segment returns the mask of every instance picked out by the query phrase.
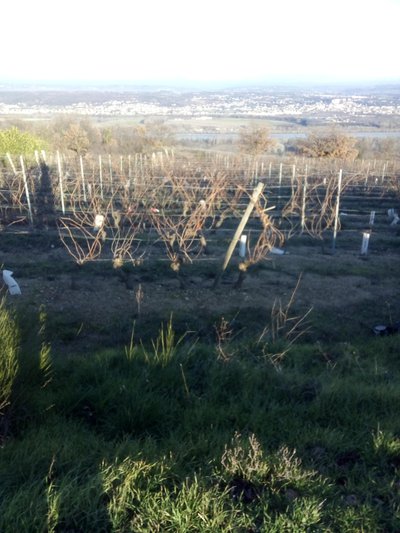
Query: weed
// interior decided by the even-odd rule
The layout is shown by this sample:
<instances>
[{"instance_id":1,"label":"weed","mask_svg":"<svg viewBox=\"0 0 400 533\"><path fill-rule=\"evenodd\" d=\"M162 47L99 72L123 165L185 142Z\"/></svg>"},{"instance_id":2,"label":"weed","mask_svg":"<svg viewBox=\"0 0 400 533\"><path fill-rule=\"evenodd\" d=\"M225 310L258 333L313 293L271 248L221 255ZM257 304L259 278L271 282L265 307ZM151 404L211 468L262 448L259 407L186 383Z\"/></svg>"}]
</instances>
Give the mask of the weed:
<instances>
[{"instance_id":1,"label":"weed","mask_svg":"<svg viewBox=\"0 0 400 533\"><path fill-rule=\"evenodd\" d=\"M231 343L233 336L233 330L230 322L229 322L222 316L219 322L214 328L216 333L216 350L218 358L224 361L228 361L234 355L234 351L229 346Z\"/></svg>"},{"instance_id":2,"label":"weed","mask_svg":"<svg viewBox=\"0 0 400 533\"><path fill-rule=\"evenodd\" d=\"M175 333L172 322L172 314L167 324L167 325L162 324L156 339L151 341L152 349L152 353L147 352L142 344L145 355L148 362L153 362L158 365L164 367L170 363L176 353L177 348L186 336L184 333L176 342L175 337Z\"/></svg>"},{"instance_id":3,"label":"weed","mask_svg":"<svg viewBox=\"0 0 400 533\"><path fill-rule=\"evenodd\" d=\"M12 311L7 309L5 297L0 301L0 441L4 438L7 433L8 423L8 419L7 412L9 407L19 368L19 333L15 318Z\"/></svg>"},{"instance_id":4,"label":"weed","mask_svg":"<svg viewBox=\"0 0 400 533\"><path fill-rule=\"evenodd\" d=\"M293 315L292 310L296 294L300 284L301 276L300 276L286 305L282 304L281 300L275 300L271 312L271 317L269 325L265 326L258 339L257 344L262 346L262 350L265 358L270 361L277 370L279 370L282 362L299 338L306 333L309 329L306 321L312 310L312 307L301 316ZM280 351L271 352L271 348L277 348L279 342L282 346Z\"/></svg>"}]
</instances>

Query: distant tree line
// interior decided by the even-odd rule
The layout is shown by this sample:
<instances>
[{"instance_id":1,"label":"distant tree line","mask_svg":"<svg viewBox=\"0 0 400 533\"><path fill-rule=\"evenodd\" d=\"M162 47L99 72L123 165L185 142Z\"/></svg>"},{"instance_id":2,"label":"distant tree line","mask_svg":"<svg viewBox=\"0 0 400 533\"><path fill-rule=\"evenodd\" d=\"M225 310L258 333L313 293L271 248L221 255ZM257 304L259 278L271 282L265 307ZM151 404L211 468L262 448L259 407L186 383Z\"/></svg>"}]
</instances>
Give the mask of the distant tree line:
<instances>
[{"instance_id":1,"label":"distant tree line","mask_svg":"<svg viewBox=\"0 0 400 533\"><path fill-rule=\"evenodd\" d=\"M39 123L29 124L22 121L16 121L11 124L5 124L0 130L0 153L23 154L31 154L36 150L58 150L84 156L89 152L94 153L117 153L121 154L138 153L149 153L173 146L175 142L172 132L162 121L148 121L129 126L101 126L93 124L92 120L61 116L54 119L44 124Z\"/></svg>"},{"instance_id":2,"label":"distant tree line","mask_svg":"<svg viewBox=\"0 0 400 533\"><path fill-rule=\"evenodd\" d=\"M0 130L0 153L9 153L18 155L31 154L36 150L57 150L81 156L91 153L119 154L148 153L168 149L177 144L173 132L162 119L144 120L136 124L103 125L93 123L90 119L77 117L61 116L47 122L26 122L22 121L4 122ZM323 133L312 133L305 138L292 140L283 146L271 137L269 128L255 123L241 128L237 142L231 144L231 149L235 149L240 153L252 156L257 156L285 151L312 158L339 159L353 160L357 158L395 159L400 156L400 138L365 138L357 139L334 129Z\"/></svg>"},{"instance_id":3,"label":"distant tree line","mask_svg":"<svg viewBox=\"0 0 400 533\"><path fill-rule=\"evenodd\" d=\"M306 157L314 158L333 159L352 160L364 158L377 159L381 158L396 159L400 157L400 138L389 137L383 138L366 137L358 139L335 129L317 133L313 132L306 137L289 141L285 147L286 151L295 154ZM267 127L259 126L254 124L242 129L239 136L238 148L241 153L256 156L268 153L276 153L279 149L279 145L271 136L270 131Z\"/></svg>"}]
</instances>

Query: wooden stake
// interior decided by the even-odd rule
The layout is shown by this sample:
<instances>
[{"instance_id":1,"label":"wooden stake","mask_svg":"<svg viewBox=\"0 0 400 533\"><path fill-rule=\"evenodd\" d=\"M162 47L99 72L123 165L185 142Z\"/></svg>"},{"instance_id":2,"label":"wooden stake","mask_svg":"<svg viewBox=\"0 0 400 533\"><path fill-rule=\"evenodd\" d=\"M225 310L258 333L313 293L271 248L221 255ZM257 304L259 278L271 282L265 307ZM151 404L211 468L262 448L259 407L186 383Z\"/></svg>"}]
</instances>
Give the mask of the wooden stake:
<instances>
[{"instance_id":1,"label":"wooden stake","mask_svg":"<svg viewBox=\"0 0 400 533\"><path fill-rule=\"evenodd\" d=\"M29 190L27 180L24 163L22 155L20 157L20 162L23 178L25 190L27 201L29 213L29 216L31 224L33 225L33 220L32 209L30 199Z\"/></svg>"},{"instance_id":2,"label":"wooden stake","mask_svg":"<svg viewBox=\"0 0 400 533\"><path fill-rule=\"evenodd\" d=\"M218 286L221 278L228 265L234 250L239 239L242 234L248 220L261 193L264 187L264 184L260 182L254 190L249 203L243 216L239 224L232 240L230 244L226 253L223 265L221 271L215 280L214 288Z\"/></svg>"},{"instance_id":3,"label":"wooden stake","mask_svg":"<svg viewBox=\"0 0 400 533\"><path fill-rule=\"evenodd\" d=\"M111 155L110 153L108 157L109 163L109 173L110 177L111 191L112 195L114 193L113 186L113 179L112 162Z\"/></svg>"},{"instance_id":4,"label":"wooden stake","mask_svg":"<svg viewBox=\"0 0 400 533\"><path fill-rule=\"evenodd\" d=\"M11 166L14 173L14 174L18 174L17 173L16 167L15 167L10 154L9 155L8 151L6 155L9 162Z\"/></svg>"},{"instance_id":5,"label":"wooden stake","mask_svg":"<svg viewBox=\"0 0 400 533\"><path fill-rule=\"evenodd\" d=\"M102 170L102 158L100 154L99 157L99 172L100 190L100 195L102 200L104 199L103 192L103 187Z\"/></svg>"},{"instance_id":6,"label":"wooden stake","mask_svg":"<svg viewBox=\"0 0 400 533\"><path fill-rule=\"evenodd\" d=\"M340 198L341 193L342 177L342 169L340 169L338 179L338 188L336 201L335 214L334 227L333 236L332 247L332 251L335 252L336 246L336 242L338 227L339 218Z\"/></svg>"},{"instance_id":7,"label":"wooden stake","mask_svg":"<svg viewBox=\"0 0 400 533\"><path fill-rule=\"evenodd\" d=\"M301 232L303 232L305 228L305 222L306 204L307 184L307 166L306 164L305 170L305 174L303 183L302 200L301 222Z\"/></svg>"},{"instance_id":8,"label":"wooden stake","mask_svg":"<svg viewBox=\"0 0 400 533\"><path fill-rule=\"evenodd\" d=\"M291 181L292 197L294 196L294 186L296 174L296 166L294 163L292 166L292 176Z\"/></svg>"},{"instance_id":9,"label":"wooden stake","mask_svg":"<svg viewBox=\"0 0 400 533\"><path fill-rule=\"evenodd\" d=\"M85 203L87 200L86 195L85 178L84 174L83 159L81 155L80 158L80 163L81 175L82 183L83 197Z\"/></svg>"},{"instance_id":10,"label":"wooden stake","mask_svg":"<svg viewBox=\"0 0 400 533\"><path fill-rule=\"evenodd\" d=\"M65 211L64 196L63 191L62 172L61 160L60 156L59 151L56 152L57 156L57 161L59 177L60 194L61 202L62 212L65 216Z\"/></svg>"}]
</instances>

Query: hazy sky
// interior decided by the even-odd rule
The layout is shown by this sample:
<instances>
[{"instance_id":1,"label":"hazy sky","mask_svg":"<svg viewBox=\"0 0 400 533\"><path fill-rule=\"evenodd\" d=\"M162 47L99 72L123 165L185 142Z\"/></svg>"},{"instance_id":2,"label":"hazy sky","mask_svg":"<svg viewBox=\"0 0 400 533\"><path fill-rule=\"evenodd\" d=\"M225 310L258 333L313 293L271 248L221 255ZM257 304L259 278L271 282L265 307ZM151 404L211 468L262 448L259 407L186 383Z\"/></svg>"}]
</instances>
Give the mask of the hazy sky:
<instances>
[{"instance_id":1,"label":"hazy sky","mask_svg":"<svg viewBox=\"0 0 400 533\"><path fill-rule=\"evenodd\" d=\"M2 25L0 35L1 58L0 65L0 80L51 80L110 81L190 83L211 81L215 82L300 81L324 82L339 81L400 81L400 0L133 0L4 0L1 7Z\"/></svg>"}]
</instances>

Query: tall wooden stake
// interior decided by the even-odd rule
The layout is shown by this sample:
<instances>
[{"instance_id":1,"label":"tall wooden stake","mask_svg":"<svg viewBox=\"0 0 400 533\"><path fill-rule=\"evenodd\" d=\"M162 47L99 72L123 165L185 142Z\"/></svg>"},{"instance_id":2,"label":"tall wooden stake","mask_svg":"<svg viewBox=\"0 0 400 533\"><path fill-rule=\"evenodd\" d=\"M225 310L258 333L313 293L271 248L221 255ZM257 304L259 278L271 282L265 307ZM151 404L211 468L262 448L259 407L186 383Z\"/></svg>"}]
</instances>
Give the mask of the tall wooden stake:
<instances>
[{"instance_id":1,"label":"tall wooden stake","mask_svg":"<svg viewBox=\"0 0 400 533\"><path fill-rule=\"evenodd\" d=\"M61 202L62 212L65 216L65 210L64 197L63 190L62 171L61 160L59 151L57 151L57 161L59 177L60 196Z\"/></svg>"},{"instance_id":2,"label":"tall wooden stake","mask_svg":"<svg viewBox=\"0 0 400 533\"><path fill-rule=\"evenodd\" d=\"M102 158L100 154L99 157L99 172L100 190L100 195L102 200L104 199L103 192L103 187L102 170Z\"/></svg>"},{"instance_id":3,"label":"tall wooden stake","mask_svg":"<svg viewBox=\"0 0 400 533\"><path fill-rule=\"evenodd\" d=\"M87 200L86 194L85 179L84 173L83 160L82 156L80 156L80 163L81 175L82 183L83 197L85 203Z\"/></svg>"},{"instance_id":4,"label":"tall wooden stake","mask_svg":"<svg viewBox=\"0 0 400 533\"><path fill-rule=\"evenodd\" d=\"M305 174L303 183L302 200L301 222L301 232L303 233L305 229L306 209L306 204L307 184L307 177L308 169L306 164L305 170Z\"/></svg>"},{"instance_id":5,"label":"tall wooden stake","mask_svg":"<svg viewBox=\"0 0 400 533\"><path fill-rule=\"evenodd\" d=\"M333 234L332 247L332 251L335 252L336 246L336 242L338 227L339 218L340 200L341 191L342 179L342 169L340 169L338 179L338 188L336 201L335 214L334 227Z\"/></svg>"},{"instance_id":6,"label":"tall wooden stake","mask_svg":"<svg viewBox=\"0 0 400 533\"><path fill-rule=\"evenodd\" d=\"M8 153L6 155L9 162L11 166L14 173L15 174L17 174L17 171L12 159L10 153L6 152Z\"/></svg>"},{"instance_id":7,"label":"tall wooden stake","mask_svg":"<svg viewBox=\"0 0 400 533\"><path fill-rule=\"evenodd\" d=\"M108 157L109 163L109 171L110 179L111 191L112 195L114 193L113 184L113 177L112 162L111 155L110 153Z\"/></svg>"},{"instance_id":8,"label":"tall wooden stake","mask_svg":"<svg viewBox=\"0 0 400 533\"><path fill-rule=\"evenodd\" d=\"M20 157L20 162L23 178L25 190L27 201L29 213L29 216L31 224L33 225L33 220L32 209L30 199L29 189L28 186L24 163L22 155Z\"/></svg>"},{"instance_id":9,"label":"tall wooden stake","mask_svg":"<svg viewBox=\"0 0 400 533\"><path fill-rule=\"evenodd\" d=\"M239 224L232 240L230 244L226 253L223 265L221 271L215 279L214 288L218 286L222 276L228 265L236 245L242 234L248 220L261 193L264 187L264 184L260 182L254 190L249 203L243 216Z\"/></svg>"}]
</instances>

